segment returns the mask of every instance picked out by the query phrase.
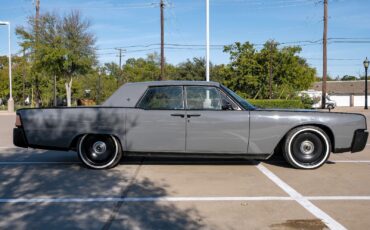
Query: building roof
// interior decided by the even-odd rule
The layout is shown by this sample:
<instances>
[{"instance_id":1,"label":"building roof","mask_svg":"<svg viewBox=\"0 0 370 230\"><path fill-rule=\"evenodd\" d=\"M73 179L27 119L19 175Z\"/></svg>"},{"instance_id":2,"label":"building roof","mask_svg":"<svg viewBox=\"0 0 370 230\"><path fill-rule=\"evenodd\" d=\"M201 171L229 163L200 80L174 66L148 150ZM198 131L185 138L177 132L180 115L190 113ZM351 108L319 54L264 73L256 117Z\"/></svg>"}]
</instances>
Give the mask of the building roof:
<instances>
[{"instance_id":1,"label":"building roof","mask_svg":"<svg viewBox=\"0 0 370 230\"><path fill-rule=\"evenodd\" d=\"M332 95L336 94L337 95L344 94L348 95L349 94L364 95L365 93L365 81L363 80L357 80L355 81L327 81L327 93ZM322 89L322 82L314 82L310 89L321 91ZM370 82L368 82L368 87L370 91Z\"/></svg>"}]
</instances>

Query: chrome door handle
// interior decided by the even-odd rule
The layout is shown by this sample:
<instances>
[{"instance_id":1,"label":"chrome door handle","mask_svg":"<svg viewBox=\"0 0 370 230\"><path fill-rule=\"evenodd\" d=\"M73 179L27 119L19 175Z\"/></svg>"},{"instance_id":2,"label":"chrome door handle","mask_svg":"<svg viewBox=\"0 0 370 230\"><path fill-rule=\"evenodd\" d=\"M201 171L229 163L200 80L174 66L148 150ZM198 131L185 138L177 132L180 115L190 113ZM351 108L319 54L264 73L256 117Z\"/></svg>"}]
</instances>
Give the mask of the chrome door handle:
<instances>
[{"instance_id":1,"label":"chrome door handle","mask_svg":"<svg viewBox=\"0 0 370 230\"><path fill-rule=\"evenodd\" d=\"M177 114L171 114L171 116L179 117L183 118L186 116L183 114L179 114L175 113Z\"/></svg>"},{"instance_id":2,"label":"chrome door handle","mask_svg":"<svg viewBox=\"0 0 370 230\"><path fill-rule=\"evenodd\" d=\"M195 117L199 117L202 115L200 114L187 114L187 118Z\"/></svg>"}]
</instances>

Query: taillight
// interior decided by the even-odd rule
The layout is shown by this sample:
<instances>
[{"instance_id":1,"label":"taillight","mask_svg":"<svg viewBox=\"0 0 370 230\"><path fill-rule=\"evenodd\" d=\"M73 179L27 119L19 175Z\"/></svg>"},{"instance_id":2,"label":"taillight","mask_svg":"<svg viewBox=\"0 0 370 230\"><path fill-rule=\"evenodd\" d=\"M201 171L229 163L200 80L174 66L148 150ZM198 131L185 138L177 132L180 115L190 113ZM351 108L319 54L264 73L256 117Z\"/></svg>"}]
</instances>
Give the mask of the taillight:
<instances>
[{"instance_id":1,"label":"taillight","mask_svg":"<svg viewBox=\"0 0 370 230\"><path fill-rule=\"evenodd\" d=\"M17 115L16 117L15 126L17 127L21 127L22 125L20 117L20 115Z\"/></svg>"}]
</instances>

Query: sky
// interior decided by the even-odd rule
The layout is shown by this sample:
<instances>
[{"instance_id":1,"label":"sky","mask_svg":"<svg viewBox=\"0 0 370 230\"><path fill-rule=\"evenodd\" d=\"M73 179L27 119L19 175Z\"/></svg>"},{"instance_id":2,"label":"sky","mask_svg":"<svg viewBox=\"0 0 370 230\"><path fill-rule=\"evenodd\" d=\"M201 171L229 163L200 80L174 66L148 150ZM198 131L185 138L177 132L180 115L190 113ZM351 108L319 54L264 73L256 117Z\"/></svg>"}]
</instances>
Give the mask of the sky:
<instances>
[{"instance_id":1,"label":"sky","mask_svg":"<svg viewBox=\"0 0 370 230\"><path fill-rule=\"evenodd\" d=\"M300 56L306 59L310 66L316 68L318 77L322 75L322 46L321 41L323 34L323 5L322 0L210 0L210 32L211 50L210 59L213 64L229 63L229 55L222 52L222 46L231 44L238 41L243 42L248 41L256 45L257 50L268 40L273 39L280 43L280 48L289 45L302 45ZM107 62L119 62L117 47L125 49L123 61L133 57L146 57L147 53L160 52L160 17L159 0L40 0L41 13L50 12L56 12L62 15L74 10L79 10L85 18L91 22L91 27L90 31L96 35L96 41L97 52L100 64ZM370 59L370 0L329 0L328 47L328 74L333 77L348 75L364 75L363 61L367 55ZM177 64L192 58L205 56L205 0L165 0L165 53L166 61L173 64ZM0 21L11 21L11 53L15 54L20 52L19 41L14 31L16 26L27 26L27 17L35 14L35 0L0 0ZM0 55L7 55L7 30L6 26L0 26Z\"/></svg>"}]
</instances>

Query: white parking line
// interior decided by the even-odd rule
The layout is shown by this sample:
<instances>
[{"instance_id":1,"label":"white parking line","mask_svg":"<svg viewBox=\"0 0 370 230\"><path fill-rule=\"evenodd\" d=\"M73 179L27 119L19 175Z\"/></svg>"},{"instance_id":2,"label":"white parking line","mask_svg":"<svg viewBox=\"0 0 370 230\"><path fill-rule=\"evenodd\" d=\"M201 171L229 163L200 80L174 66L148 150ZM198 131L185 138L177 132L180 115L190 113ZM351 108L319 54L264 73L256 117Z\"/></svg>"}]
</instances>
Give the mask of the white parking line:
<instances>
[{"instance_id":1,"label":"white parking line","mask_svg":"<svg viewBox=\"0 0 370 230\"><path fill-rule=\"evenodd\" d=\"M258 164L256 167L272 181L283 190L291 197L303 207L312 214L323 221L330 229L346 229L345 227L338 222L316 206L305 197L299 193L286 183L278 177L272 172L261 164Z\"/></svg>"},{"instance_id":2,"label":"white parking line","mask_svg":"<svg viewBox=\"0 0 370 230\"><path fill-rule=\"evenodd\" d=\"M290 197L286 197L272 196L269 197L263 196L261 197L128 197L124 198L118 197L108 197L86 198L0 198L0 203L73 203L96 202L156 202L160 201L175 202L181 202L204 201L289 201L294 200Z\"/></svg>"},{"instance_id":3,"label":"white parking line","mask_svg":"<svg viewBox=\"0 0 370 230\"><path fill-rule=\"evenodd\" d=\"M370 163L370 160L335 160L333 161L330 162L339 163Z\"/></svg>"},{"instance_id":4,"label":"white parking line","mask_svg":"<svg viewBox=\"0 0 370 230\"><path fill-rule=\"evenodd\" d=\"M310 197L306 197L307 199L312 200L321 200L325 201L340 200L362 200L367 201L365 200L370 200L370 196L314 196Z\"/></svg>"},{"instance_id":5,"label":"white parking line","mask_svg":"<svg viewBox=\"0 0 370 230\"><path fill-rule=\"evenodd\" d=\"M370 160L330 160L329 158L328 162L339 163L370 163ZM286 163L286 161L282 160L273 161L271 160L272 161L267 160L266 162L277 163Z\"/></svg>"},{"instance_id":6,"label":"white parking line","mask_svg":"<svg viewBox=\"0 0 370 230\"><path fill-rule=\"evenodd\" d=\"M211 201L215 202L236 201L296 201L295 197L267 196L251 196L247 197L124 197L126 198L118 197L107 197L85 198L0 198L0 203L81 203L104 202L157 202L161 201L170 202L204 202ZM310 196L308 197L302 197L308 200L333 201L340 200L370 200L370 196Z\"/></svg>"}]
</instances>

